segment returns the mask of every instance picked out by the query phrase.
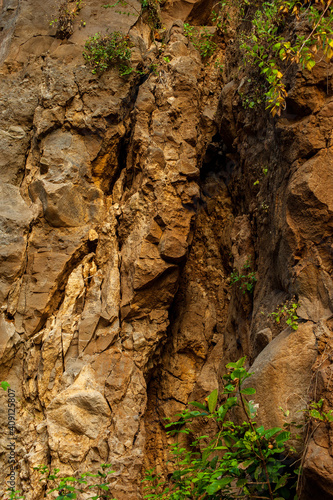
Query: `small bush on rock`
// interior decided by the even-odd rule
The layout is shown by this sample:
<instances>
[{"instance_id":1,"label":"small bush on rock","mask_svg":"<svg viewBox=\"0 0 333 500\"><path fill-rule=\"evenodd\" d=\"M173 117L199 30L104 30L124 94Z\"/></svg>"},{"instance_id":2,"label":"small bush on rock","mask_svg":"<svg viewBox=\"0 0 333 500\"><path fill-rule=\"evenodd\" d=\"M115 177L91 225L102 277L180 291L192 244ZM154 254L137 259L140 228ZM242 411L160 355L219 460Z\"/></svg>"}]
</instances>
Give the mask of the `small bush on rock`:
<instances>
[{"instance_id":1,"label":"small bush on rock","mask_svg":"<svg viewBox=\"0 0 333 500\"><path fill-rule=\"evenodd\" d=\"M73 34L74 30L74 21L79 12L82 8L82 0L68 0L61 3L59 7L58 17L51 20L50 25L51 27L55 26L57 31L56 32L56 37L60 39L67 39Z\"/></svg>"},{"instance_id":2,"label":"small bush on rock","mask_svg":"<svg viewBox=\"0 0 333 500\"><path fill-rule=\"evenodd\" d=\"M125 76L131 74L133 69L130 63L131 55L130 42L128 37L119 32L114 32L109 34L105 34L97 33L88 39L85 45L85 51L83 52L83 56L92 68L92 73L94 74L103 72L113 66L118 66L120 76Z\"/></svg>"},{"instance_id":3,"label":"small bush on rock","mask_svg":"<svg viewBox=\"0 0 333 500\"><path fill-rule=\"evenodd\" d=\"M294 330L298 330L298 322L299 318L297 314L297 309L300 304L293 302L289 308L287 303L277 309L277 311L271 313L270 312L268 316L273 318L275 322L279 324L281 321L281 319L285 319L286 324Z\"/></svg>"},{"instance_id":4,"label":"small bush on rock","mask_svg":"<svg viewBox=\"0 0 333 500\"><path fill-rule=\"evenodd\" d=\"M191 41L194 47L198 50L200 54L203 59L207 59L213 55L217 48L216 44L213 40L214 34L208 31L208 29L204 27L203 28L194 26L184 22L184 33L187 38Z\"/></svg>"},{"instance_id":5,"label":"small bush on rock","mask_svg":"<svg viewBox=\"0 0 333 500\"><path fill-rule=\"evenodd\" d=\"M297 0L270 0L263 3L255 13L251 21L251 32L242 33L240 47L242 51L245 65L259 68L260 75L266 84L266 90L264 94L266 102L266 109L270 110L273 116L280 114L285 107L287 94L285 78L285 74L289 63L297 63L311 72L316 63L316 53L321 50L328 64L333 55L333 4L331 0L305 0L301 2ZM292 33L285 28L293 23L303 27L301 32Z\"/></svg>"},{"instance_id":6,"label":"small bush on rock","mask_svg":"<svg viewBox=\"0 0 333 500\"><path fill-rule=\"evenodd\" d=\"M238 272L235 268L233 271L230 278L230 284L233 285L238 284L239 289L245 294L246 291L252 294L254 290L255 284L257 280L255 271L251 271L251 262L249 258L242 268L242 272Z\"/></svg>"},{"instance_id":7,"label":"small bush on rock","mask_svg":"<svg viewBox=\"0 0 333 500\"><path fill-rule=\"evenodd\" d=\"M79 493L84 493L89 496L85 496L86 499L97 500L115 500L110 491L110 487L108 483L108 475L112 474L116 471L111 470L111 464L107 464L103 463L97 473L86 472L76 477L71 476L67 477L58 476L59 469L54 469L53 473L50 472L47 466L42 465L34 468L34 469L39 471L49 481L55 482L55 485L48 493L58 492L59 494L56 498L56 500L70 500L80 498ZM93 478L94 484L88 484L87 478ZM90 494L94 494L91 497Z\"/></svg>"},{"instance_id":8,"label":"small bush on rock","mask_svg":"<svg viewBox=\"0 0 333 500\"><path fill-rule=\"evenodd\" d=\"M167 424L169 435L183 433L189 435L193 432L186 425L196 418L213 419L219 429L216 435L211 439L207 436L201 436L193 441L190 450L177 443L172 446L171 451L176 462L175 469L170 480L164 483L159 476L155 476L152 470L148 471L145 480L149 483L146 499L163 500L192 500L221 499L225 500L262 498L271 500L296 499L296 473L286 466L284 462L288 454L294 450L291 446L287 450L286 442L292 437L287 423L285 428L276 427L266 430L255 422L257 406L246 398L255 394L255 389L243 385L245 380L251 375L244 367L246 357L227 365L228 373L224 376L225 384L222 396L224 402L219 406L217 388L208 397L205 404L197 402L190 403L195 409L188 409L177 415L178 420ZM241 408L246 420L238 424L231 420L230 411L237 406ZM203 440L208 440L207 446L202 446Z\"/></svg>"}]
</instances>

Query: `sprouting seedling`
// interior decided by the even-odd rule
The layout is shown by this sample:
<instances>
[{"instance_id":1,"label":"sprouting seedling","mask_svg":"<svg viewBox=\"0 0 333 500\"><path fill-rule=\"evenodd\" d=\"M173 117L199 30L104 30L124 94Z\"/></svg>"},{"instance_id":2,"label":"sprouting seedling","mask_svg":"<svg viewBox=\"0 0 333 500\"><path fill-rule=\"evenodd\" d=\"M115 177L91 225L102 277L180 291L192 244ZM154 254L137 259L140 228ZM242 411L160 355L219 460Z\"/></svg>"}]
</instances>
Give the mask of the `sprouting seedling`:
<instances>
[{"instance_id":1,"label":"sprouting seedling","mask_svg":"<svg viewBox=\"0 0 333 500\"><path fill-rule=\"evenodd\" d=\"M293 330L297 330L298 328L298 322L299 318L297 314L297 308L298 308L300 304L298 303L292 303L290 307L286 304L281 307L278 308L277 311L272 312L267 315L270 317L272 317L277 324L280 324L281 320L281 319L285 318L286 324L290 326Z\"/></svg>"}]
</instances>

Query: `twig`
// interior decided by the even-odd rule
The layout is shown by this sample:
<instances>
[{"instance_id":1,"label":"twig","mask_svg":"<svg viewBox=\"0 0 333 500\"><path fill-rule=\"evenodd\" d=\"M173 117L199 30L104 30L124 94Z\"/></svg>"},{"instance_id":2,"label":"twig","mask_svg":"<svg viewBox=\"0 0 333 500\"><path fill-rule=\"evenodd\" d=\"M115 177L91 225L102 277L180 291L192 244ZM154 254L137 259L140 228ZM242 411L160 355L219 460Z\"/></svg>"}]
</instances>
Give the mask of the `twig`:
<instances>
[{"instance_id":1,"label":"twig","mask_svg":"<svg viewBox=\"0 0 333 500\"><path fill-rule=\"evenodd\" d=\"M299 51L300 54L302 50L307 42L311 37L314 33L320 23L320 22L330 6L332 2L332 0L328 0L328 2L327 6L321 15L318 21L314 27L312 31L303 43Z\"/></svg>"},{"instance_id":2,"label":"twig","mask_svg":"<svg viewBox=\"0 0 333 500\"><path fill-rule=\"evenodd\" d=\"M300 497L301 489L298 493L298 489L300 485L300 481L302 478L302 470L305 459L305 457L309 444L310 440L318 428L320 424L319 422L318 424L311 433L310 435L307 434L305 442L305 445L301 460L300 467L300 473L298 477L296 486L296 490Z\"/></svg>"},{"instance_id":3,"label":"twig","mask_svg":"<svg viewBox=\"0 0 333 500\"><path fill-rule=\"evenodd\" d=\"M259 440L257 442L261 461L265 472L270 498L270 500L274 500L273 492L271 486L269 476L265 459L262 452L261 446ZM247 419L250 425L253 432L256 433L255 429L251 420L246 410L246 409L242 394L240 392L240 395L241 403ZM254 449L253 451L256 453Z\"/></svg>"}]
</instances>

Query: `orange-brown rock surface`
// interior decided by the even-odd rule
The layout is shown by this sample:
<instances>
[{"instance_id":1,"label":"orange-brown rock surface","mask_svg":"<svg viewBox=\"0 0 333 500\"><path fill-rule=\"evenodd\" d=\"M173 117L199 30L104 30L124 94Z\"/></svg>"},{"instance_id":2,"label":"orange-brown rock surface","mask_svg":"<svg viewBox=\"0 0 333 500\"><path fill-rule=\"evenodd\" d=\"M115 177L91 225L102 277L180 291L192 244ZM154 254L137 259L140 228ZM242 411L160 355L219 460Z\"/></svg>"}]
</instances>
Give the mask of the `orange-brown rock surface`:
<instances>
[{"instance_id":1,"label":"orange-brown rock surface","mask_svg":"<svg viewBox=\"0 0 333 500\"><path fill-rule=\"evenodd\" d=\"M141 3L133 0L134 15L127 16L110 9L103 9L99 0L86 0L74 21L73 35L61 40L49 22L57 16L59 3L48 0L3 0L1 16L0 117L1 178L0 219L0 314L1 380L7 380L16 393L16 485L28 500L40 500L45 490L33 468L43 463L66 474L94 469L102 462L111 463L116 472L112 480L112 493L117 500L141 500L141 480L145 466L166 472L167 440L162 418L171 416L193 398L202 399L220 384L225 364L246 354L253 368L261 419L268 425L281 424L279 405L295 414L311 399L325 397L326 410L333 407L331 394L333 289L332 238L333 218L332 65L317 64L313 72L291 76L287 107L280 118L272 119L267 112L243 110L237 90L241 84L236 61L231 58L222 77L215 64L205 65L183 31L183 21L206 24L214 2L167 0L162 10L166 33L161 57L161 42L152 39L149 29L137 15ZM82 56L86 37L107 29L130 34L133 64L146 71L122 79L116 67L94 76ZM333 469L332 430L323 424L313 431L304 453L304 498L333 498ZM299 330L273 324L268 314L292 300L298 301ZM8 444L6 394L1 394L1 496L6 488ZM248 261L257 276L253 297L229 282L232 269L242 270ZM223 43L219 49L221 58L230 56Z\"/></svg>"}]
</instances>

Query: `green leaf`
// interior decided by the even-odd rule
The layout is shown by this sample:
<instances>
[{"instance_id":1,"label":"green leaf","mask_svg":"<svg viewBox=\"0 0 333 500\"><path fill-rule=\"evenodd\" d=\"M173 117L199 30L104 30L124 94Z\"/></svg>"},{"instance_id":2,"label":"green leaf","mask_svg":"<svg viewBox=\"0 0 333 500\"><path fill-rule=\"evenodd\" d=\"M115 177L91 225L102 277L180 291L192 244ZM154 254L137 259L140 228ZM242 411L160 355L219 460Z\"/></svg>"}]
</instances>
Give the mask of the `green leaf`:
<instances>
[{"instance_id":1,"label":"green leaf","mask_svg":"<svg viewBox=\"0 0 333 500\"><path fill-rule=\"evenodd\" d=\"M262 472L263 471L261 466L259 465L256 469L254 473L254 478L255 476L256 481L258 481L259 477Z\"/></svg>"},{"instance_id":2,"label":"green leaf","mask_svg":"<svg viewBox=\"0 0 333 500\"><path fill-rule=\"evenodd\" d=\"M109 490L109 486L104 484L103 485L99 485L99 488L104 489L102 490L108 491Z\"/></svg>"},{"instance_id":3,"label":"green leaf","mask_svg":"<svg viewBox=\"0 0 333 500\"><path fill-rule=\"evenodd\" d=\"M253 388L245 388L240 390L241 394L248 395L252 395L256 393L256 390Z\"/></svg>"},{"instance_id":4,"label":"green leaf","mask_svg":"<svg viewBox=\"0 0 333 500\"><path fill-rule=\"evenodd\" d=\"M224 437L224 441L228 448L232 447L233 443L233 441L229 436L225 435Z\"/></svg>"},{"instance_id":5,"label":"green leaf","mask_svg":"<svg viewBox=\"0 0 333 500\"><path fill-rule=\"evenodd\" d=\"M290 439L290 432L286 431L283 431L275 438L277 443L279 444L284 442Z\"/></svg>"},{"instance_id":6,"label":"green leaf","mask_svg":"<svg viewBox=\"0 0 333 500\"><path fill-rule=\"evenodd\" d=\"M254 459L249 459L245 461L242 464L243 468L246 469L251 465L254 463Z\"/></svg>"},{"instance_id":7,"label":"green leaf","mask_svg":"<svg viewBox=\"0 0 333 500\"><path fill-rule=\"evenodd\" d=\"M275 427L273 428L268 430L264 432L264 437L268 440L273 436L282 430L280 427Z\"/></svg>"},{"instance_id":8,"label":"green leaf","mask_svg":"<svg viewBox=\"0 0 333 500\"><path fill-rule=\"evenodd\" d=\"M227 394L235 391L235 386L231 384L229 384L225 386L224 389L224 393L228 393Z\"/></svg>"},{"instance_id":9,"label":"green leaf","mask_svg":"<svg viewBox=\"0 0 333 500\"><path fill-rule=\"evenodd\" d=\"M208 407L210 412L213 413L215 409L217 404L218 394L218 390L216 389L208 396L207 401L208 399Z\"/></svg>"},{"instance_id":10,"label":"green leaf","mask_svg":"<svg viewBox=\"0 0 333 500\"><path fill-rule=\"evenodd\" d=\"M235 369L231 375L231 379L234 380L237 378L238 379L240 379L242 374L244 373L244 371L241 367L240 369Z\"/></svg>"},{"instance_id":11,"label":"green leaf","mask_svg":"<svg viewBox=\"0 0 333 500\"><path fill-rule=\"evenodd\" d=\"M311 409L309 413L311 417L319 420L323 420L323 418L319 411L314 409L312 411Z\"/></svg>"},{"instance_id":12,"label":"green leaf","mask_svg":"<svg viewBox=\"0 0 333 500\"><path fill-rule=\"evenodd\" d=\"M315 65L316 64L314 60L308 60L306 63L306 67L310 72L312 69Z\"/></svg>"},{"instance_id":13,"label":"green leaf","mask_svg":"<svg viewBox=\"0 0 333 500\"><path fill-rule=\"evenodd\" d=\"M203 404L195 401L191 402L189 404L196 407L201 409L207 411L207 407Z\"/></svg>"},{"instance_id":14,"label":"green leaf","mask_svg":"<svg viewBox=\"0 0 333 500\"><path fill-rule=\"evenodd\" d=\"M241 358L236 362L235 363L233 362L228 363L226 366L227 369L231 369L242 368L245 362L246 358L246 356L245 356Z\"/></svg>"},{"instance_id":15,"label":"green leaf","mask_svg":"<svg viewBox=\"0 0 333 500\"><path fill-rule=\"evenodd\" d=\"M233 481L233 478L229 477L226 477L214 482L207 487L206 486L206 491L209 495L213 495L214 494L218 491L222 489Z\"/></svg>"},{"instance_id":16,"label":"green leaf","mask_svg":"<svg viewBox=\"0 0 333 500\"><path fill-rule=\"evenodd\" d=\"M237 363L231 362L227 364L226 367L228 369L237 368ZM232 276L237 273L231 273ZM239 275L235 276L235 277L239 277L237 276Z\"/></svg>"},{"instance_id":17,"label":"green leaf","mask_svg":"<svg viewBox=\"0 0 333 500\"><path fill-rule=\"evenodd\" d=\"M247 478L242 478L238 480L236 486L238 487L242 487L247 484L248 480Z\"/></svg>"},{"instance_id":18,"label":"green leaf","mask_svg":"<svg viewBox=\"0 0 333 500\"><path fill-rule=\"evenodd\" d=\"M2 389L5 391L9 388L10 388L10 384L8 382L4 381L2 381L1 384Z\"/></svg>"},{"instance_id":19,"label":"green leaf","mask_svg":"<svg viewBox=\"0 0 333 500\"><path fill-rule=\"evenodd\" d=\"M281 476L276 484L274 491L276 491L280 488L286 485L286 484L288 480L289 474L283 474L285 475Z\"/></svg>"}]
</instances>

